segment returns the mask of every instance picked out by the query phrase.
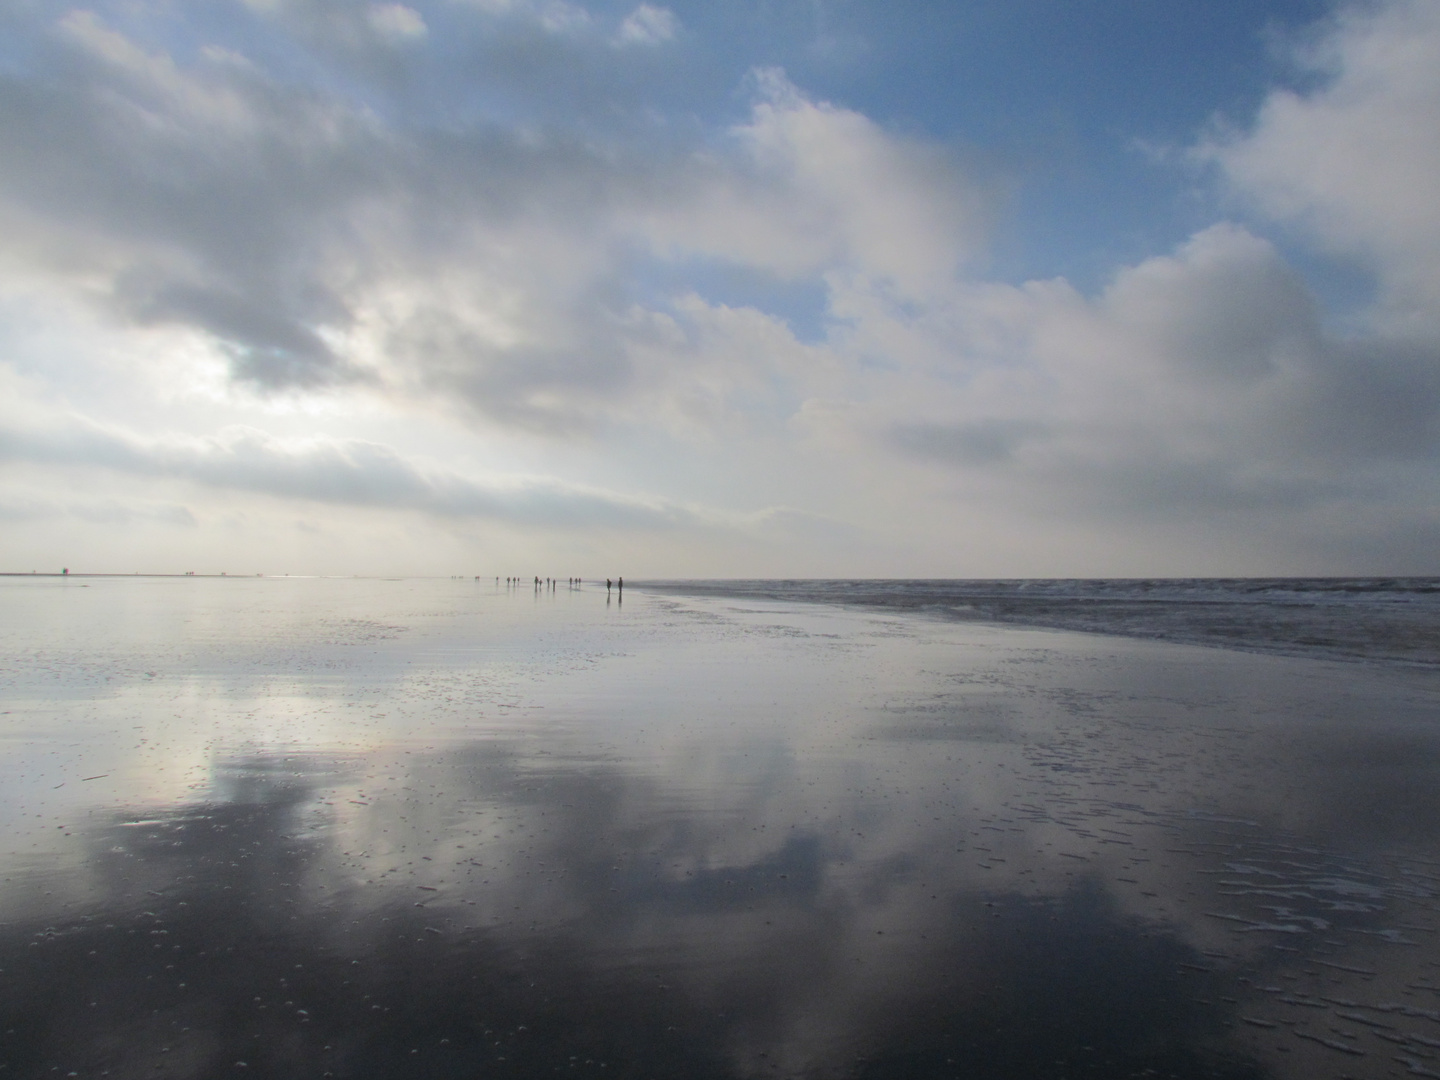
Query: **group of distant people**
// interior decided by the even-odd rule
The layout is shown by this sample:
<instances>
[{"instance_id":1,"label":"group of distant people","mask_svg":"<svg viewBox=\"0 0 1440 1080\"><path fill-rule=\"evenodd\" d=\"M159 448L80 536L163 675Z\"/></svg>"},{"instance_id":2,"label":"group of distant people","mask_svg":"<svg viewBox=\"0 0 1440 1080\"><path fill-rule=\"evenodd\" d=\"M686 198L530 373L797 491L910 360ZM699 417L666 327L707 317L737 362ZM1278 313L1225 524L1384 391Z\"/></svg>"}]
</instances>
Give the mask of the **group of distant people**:
<instances>
[{"instance_id":1,"label":"group of distant people","mask_svg":"<svg viewBox=\"0 0 1440 1080\"><path fill-rule=\"evenodd\" d=\"M552 590L558 586L558 579L549 577L543 578L536 576L532 579L533 588ZM517 587L523 583L523 579L518 577L506 577L505 582L507 587ZM567 581L568 586L575 587L580 584L581 579L570 577ZM500 579L496 577L497 585Z\"/></svg>"},{"instance_id":2,"label":"group of distant people","mask_svg":"<svg viewBox=\"0 0 1440 1080\"><path fill-rule=\"evenodd\" d=\"M533 587L537 589L544 588L552 591L558 587L558 579L535 576L533 580ZM613 581L607 577L606 582L607 593L613 589L623 592L623 576ZM522 578L506 576L505 581L507 588L518 587L522 582ZM573 588L580 587L583 583L583 578L573 577L567 579L567 587ZM498 575L495 579L496 584L501 583Z\"/></svg>"}]
</instances>

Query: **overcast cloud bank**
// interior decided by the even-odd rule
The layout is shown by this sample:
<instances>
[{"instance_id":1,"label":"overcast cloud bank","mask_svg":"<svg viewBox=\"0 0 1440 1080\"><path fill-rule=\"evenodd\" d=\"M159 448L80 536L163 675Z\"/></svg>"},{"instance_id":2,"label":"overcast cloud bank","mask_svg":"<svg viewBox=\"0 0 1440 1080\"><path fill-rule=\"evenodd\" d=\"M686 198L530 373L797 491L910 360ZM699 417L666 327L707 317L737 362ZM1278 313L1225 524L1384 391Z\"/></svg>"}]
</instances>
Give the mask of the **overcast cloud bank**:
<instances>
[{"instance_id":1,"label":"overcast cloud bank","mask_svg":"<svg viewBox=\"0 0 1440 1080\"><path fill-rule=\"evenodd\" d=\"M121 477L131 497L175 506L197 545L220 543L172 493L154 499L146 484L181 481L273 516L287 500L505 524L506 536L464 533L477 560L523 557L528 529L552 551L592 552L589 528L635 534L626 554L661 574L973 574L1434 572L1440 521L1440 14L1421 0L1343 7L1294 54L1308 82L1271 91L1253 117L1232 117L1194 134L1186 183L1213 184L1231 199L1235 215L1115 273L1092 295L1059 278L1013 283L986 279L989 242L1005 226L1006 190L973 154L808 93L774 66L757 65L735 86L728 119L709 121L635 89L671 78L705 46L677 12L650 3L623 10L504 0L438 7L286 0L229 9L228 20L39 6L5 16L15 48L0 67L0 286L12 301L0 331L13 394L0 451L28 471L6 505L32 505L39 469L65 483L85 469ZM1329 316L1284 252L1298 246L1352 261L1375 282L1374 302L1342 321ZM784 519L729 564L700 535ZM12 531L9 556L26 563L58 544L51 524ZM580 71L589 92L558 113L548 102L547 76ZM34 312L83 311L88 336ZM429 565L419 550L399 559L407 570Z\"/></svg>"}]
</instances>

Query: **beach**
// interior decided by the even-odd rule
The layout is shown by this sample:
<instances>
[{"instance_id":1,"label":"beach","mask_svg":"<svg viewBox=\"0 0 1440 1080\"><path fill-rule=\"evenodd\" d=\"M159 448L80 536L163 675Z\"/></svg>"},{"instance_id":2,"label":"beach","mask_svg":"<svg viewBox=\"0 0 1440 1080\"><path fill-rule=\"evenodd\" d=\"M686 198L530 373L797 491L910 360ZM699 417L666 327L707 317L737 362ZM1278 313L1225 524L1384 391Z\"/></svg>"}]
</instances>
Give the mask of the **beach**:
<instances>
[{"instance_id":1,"label":"beach","mask_svg":"<svg viewBox=\"0 0 1440 1080\"><path fill-rule=\"evenodd\" d=\"M1158 602L1120 628L1036 626L988 612L957 619L954 595L906 604L709 586L507 588L491 579L93 578L0 578L0 814L5 836L0 887L0 1061L5 1076L668 1077L1371 1077L1440 1075L1440 674L1403 635L1366 653L1345 639L1195 643Z\"/></svg>"}]
</instances>

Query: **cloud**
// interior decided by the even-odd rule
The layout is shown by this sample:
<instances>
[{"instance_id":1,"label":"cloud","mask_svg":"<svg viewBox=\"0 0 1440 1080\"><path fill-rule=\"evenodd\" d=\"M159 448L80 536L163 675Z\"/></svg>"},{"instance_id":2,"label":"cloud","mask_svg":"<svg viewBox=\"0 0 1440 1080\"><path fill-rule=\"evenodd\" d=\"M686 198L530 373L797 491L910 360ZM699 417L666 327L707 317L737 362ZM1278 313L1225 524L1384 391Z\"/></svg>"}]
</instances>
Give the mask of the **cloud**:
<instances>
[{"instance_id":1,"label":"cloud","mask_svg":"<svg viewBox=\"0 0 1440 1080\"><path fill-rule=\"evenodd\" d=\"M1390 0L1386 3L1349 5L1336 15L1325 33L1296 54L1297 62L1319 85L1304 91L1281 89L1270 93L1249 129L1217 134L1199 147L1200 157L1217 163L1234 187L1267 214L1299 224L1331 250L1361 259L1378 274L1393 314L1424 323L1432 333L1440 320L1440 203L1435 196L1440 171L1440 9L1428 0Z\"/></svg>"},{"instance_id":2,"label":"cloud","mask_svg":"<svg viewBox=\"0 0 1440 1080\"><path fill-rule=\"evenodd\" d=\"M616 37L617 45L631 45L654 46L674 39L679 27L679 20L670 10L642 3L628 15L622 24Z\"/></svg>"},{"instance_id":3,"label":"cloud","mask_svg":"<svg viewBox=\"0 0 1440 1080\"><path fill-rule=\"evenodd\" d=\"M402 3L359 3L354 0L247 0L246 6L275 27L279 27L319 54L348 63L356 63L370 77L386 69L379 53L401 45L418 45L430 36L430 26L422 12ZM559 36L583 35L592 29L593 20L585 7L562 0L457 0L449 13L441 5L426 5L432 17L453 28L460 25L450 15L461 12L473 22L477 14L485 24Z\"/></svg>"},{"instance_id":4,"label":"cloud","mask_svg":"<svg viewBox=\"0 0 1440 1080\"><path fill-rule=\"evenodd\" d=\"M736 156L728 159L709 154L697 156L687 176L694 193L673 207L661 204L649 225L652 242L659 252L703 253L788 277L828 274L860 275L915 299L929 296L952 280L959 267L979 254L990 219L989 194L935 146L892 134L861 114L804 96L778 68L752 72L756 98L750 119L729 132Z\"/></svg>"},{"instance_id":5,"label":"cloud","mask_svg":"<svg viewBox=\"0 0 1440 1080\"><path fill-rule=\"evenodd\" d=\"M539 27L548 32L559 34L579 32L589 29L595 21L585 7L562 0L460 0L464 4L489 16L520 20Z\"/></svg>"},{"instance_id":6,"label":"cloud","mask_svg":"<svg viewBox=\"0 0 1440 1080\"><path fill-rule=\"evenodd\" d=\"M1092 295L1060 279L1007 284L982 277L998 194L948 147L806 92L776 67L752 70L723 117L698 117L627 86L676 61L678 18L649 3L602 17L563 2L479 0L442 7L276 0L231 37L156 31L145 19L74 12L33 31L33 53L0 73L0 290L63 297L53 311L95 311L84 371L154 387L178 372L223 369L229 382L183 377L154 428L187 436L140 438L141 421L79 399L80 363L53 344L9 365L54 381L33 399L98 420L6 433L10 459L322 503L561 527L851 536L877 519L897 551L916 551L979 520L1007 520L1011 538L1090 527L1106 556L1137 522L1186 525L1198 551L1216 534L1312 536L1322 520L1337 551L1343 516L1367 515L1375 551L1409 548L1380 534L1430 535L1414 509L1440 487L1440 181L1440 16L1414 0L1344 9L1302 54L1308 89L1273 92L1251 124L1207 135L1198 149L1253 212L1247 225L1220 221L1166 252L1121 267ZM1280 221L1297 236L1367 263L1381 284L1381 305L1341 333L1267 235ZM457 441L515 440L548 478L480 479L411 451L436 424ZM375 410L395 426L344 426L390 440L284 439L265 433L284 409ZM599 475L625 489L666 495L632 498L588 482Z\"/></svg>"},{"instance_id":7,"label":"cloud","mask_svg":"<svg viewBox=\"0 0 1440 1080\"><path fill-rule=\"evenodd\" d=\"M238 379L263 387L322 385L354 379L356 368L325 345L318 331L327 325L344 325L351 315L330 277L325 253L348 224L346 211L381 184L383 137L365 116L304 92L282 93L250 68L212 50L184 71L166 53L144 50L87 12L68 14L57 27L55 66L64 75L54 87L12 75L0 78L0 131L8 164L0 184L0 219L12 240L10 261L49 272L139 325L167 322L193 326L229 349Z\"/></svg>"},{"instance_id":8,"label":"cloud","mask_svg":"<svg viewBox=\"0 0 1440 1080\"><path fill-rule=\"evenodd\" d=\"M988 501L1100 516L1118 513L1161 519L1200 518L1217 511L1260 514L1344 504L1358 507L1406 498L1395 468L1419 465L1432 475L1440 447L1440 345L1382 336L1344 337L1329 332L1303 284L1270 244L1235 224L1204 229L1176 251L1122 270L1100 295L1088 299L1063 282L965 286L923 320L860 305L854 349L872 352L911 336L910 356L952 356L950 386L911 369L872 380L869 400L841 414L856 438L877 439L913 461L950 471L966 490L986 492Z\"/></svg>"},{"instance_id":9,"label":"cloud","mask_svg":"<svg viewBox=\"0 0 1440 1080\"><path fill-rule=\"evenodd\" d=\"M623 357L606 340L607 214L642 172L561 135L536 140L492 125L441 133L386 125L362 105L282 83L213 49L187 69L165 53L143 49L90 13L61 20L55 62L67 75L53 88L17 77L0 79L0 132L9 165L0 179L0 217L29 273L39 266L138 326L166 324L193 328L228 359L235 382L266 393L384 382L392 392L420 389L463 395L491 420L553 430L572 428L578 405L624 387ZM405 21L401 9L385 8L388 26Z\"/></svg>"},{"instance_id":10,"label":"cloud","mask_svg":"<svg viewBox=\"0 0 1440 1080\"><path fill-rule=\"evenodd\" d=\"M487 422L555 435L587 431L656 404L653 388L638 391L652 318L638 309L631 281L638 250L651 260L719 258L782 276L865 275L911 296L942 283L981 226L977 200L951 162L921 143L891 135L857 113L808 100L776 71L759 73L753 114L714 151L663 155L623 152L559 131L536 133L483 123L445 131L386 120L360 102L279 80L231 51L211 48L185 64L81 11L59 21L49 60L65 77L47 85L13 74L0 79L0 135L9 163L0 181L0 218L27 273L41 268L136 326L189 327L227 361L234 383L265 394L359 386L462 403ZM371 29L410 35L422 28L401 5L366 8ZM655 36L675 24L666 11L642 5L626 24ZM330 12L321 6L277 9L276 18ZM662 384L693 397L673 364ZM673 297L650 298L650 313L670 305Z\"/></svg>"},{"instance_id":11,"label":"cloud","mask_svg":"<svg viewBox=\"0 0 1440 1080\"><path fill-rule=\"evenodd\" d=\"M355 439L282 440L256 429L232 427L208 438L142 439L123 431L73 417L68 422L41 428L10 425L0 430L0 459L39 465L100 468L138 476L184 480L212 489L252 492L285 499L394 510L411 510L442 517L496 519L521 525L555 528L580 527L648 531L695 527L703 523L694 511L662 500L643 500L541 478L509 478L499 481L480 481L435 464L416 461L383 444Z\"/></svg>"},{"instance_id":12,"label":"cloud","mask_svg":"<svg viewBox=\"0 0 1440 1080\"><path fill-rule=\"evenodd\" d=\"M422 16L414 9L401 4L371 5L367 13L367 20L372 28L383 38L398 42L422 38L427 35L428 29Z\"/></svg>"},{"instance_id":13,"label":"cloud","mask_svg":"<svg viewBox=\"0 0 1440 1080\"><path fill-rule=\"evenodd\" d=\"M527 146L515 172L528 176L530 191L513 217L481 217L475 206L446 200L453 251L430 246L416 256L415 283L384 281L383 350L419 383L463 400L489 419L555 436L683 414L700 423L696 401L722 399L731 416L743 414L757 381L787 377L786 357L802 352L790 333L771 334L762 349L729 349L726 363L716 363L714 328L723 317L733 329L750 316L702 298L683 283L668 295L633 300L647 264L728 263L778 279L855 280L907 300L944 292L959 265L975 254L987 221L987 199L941 151L889 133L857 113L810 100L774 71L759 73L750 121L732 129L720 147L662 160L607 158L562 142ZM753 312L752 329L774 323ZM379 305L362 299L354 307L378 311Z\"/></svg>"},{"instance_id":14,"label":"cloud","mask_svg":"<svg viewBox=\"0 0 1440 1080\"><path fill-rule=\"evenodd\" d=\"M12 523L74 519L93 524L125 527L137 523L153 522L165 525L192 528L198 523L190 510L183 505L114 499L71 499L59 500L45 495L11 492L0 498L0 520Z\"/></svg>"},{"instance_id":15,"label":"cloud","mask_svg":"<svg viewBox=\"0 0 1440 1080\"><path fill-rule=\"evenodd\" d=\"M918 457L965 466L992 465L1011 460L1021 445L1046 433L1044 425L1034 420L985 417L974 421L954 424L936 423L896 423L891 430L892 441L901 449Z\"/></svg>"}]
</instances>

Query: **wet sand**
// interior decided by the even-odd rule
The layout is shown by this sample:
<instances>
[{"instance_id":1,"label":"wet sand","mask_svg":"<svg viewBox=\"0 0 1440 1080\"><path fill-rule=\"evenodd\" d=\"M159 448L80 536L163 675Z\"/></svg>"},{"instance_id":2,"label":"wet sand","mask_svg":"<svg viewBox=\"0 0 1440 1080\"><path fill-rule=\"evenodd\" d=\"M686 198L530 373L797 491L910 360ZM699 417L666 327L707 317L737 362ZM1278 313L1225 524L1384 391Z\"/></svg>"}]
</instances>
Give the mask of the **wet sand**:
<instances>
[{"instance_id":1,"label":"wet sand","mask_svg":"<svg viewBox=\"0 0 1440 1080\"><path fill-rule=\"evenodd\" d=\"M15 579L0 582L0 850L0 1076L673 1077L1371 1077L1440 1075L1440 677L1430 670L1266 655L1079 633L950 622L907 613L627 590L622 606L594 587L539 593L465 581Z\"/></svg>"}]
</instances>

